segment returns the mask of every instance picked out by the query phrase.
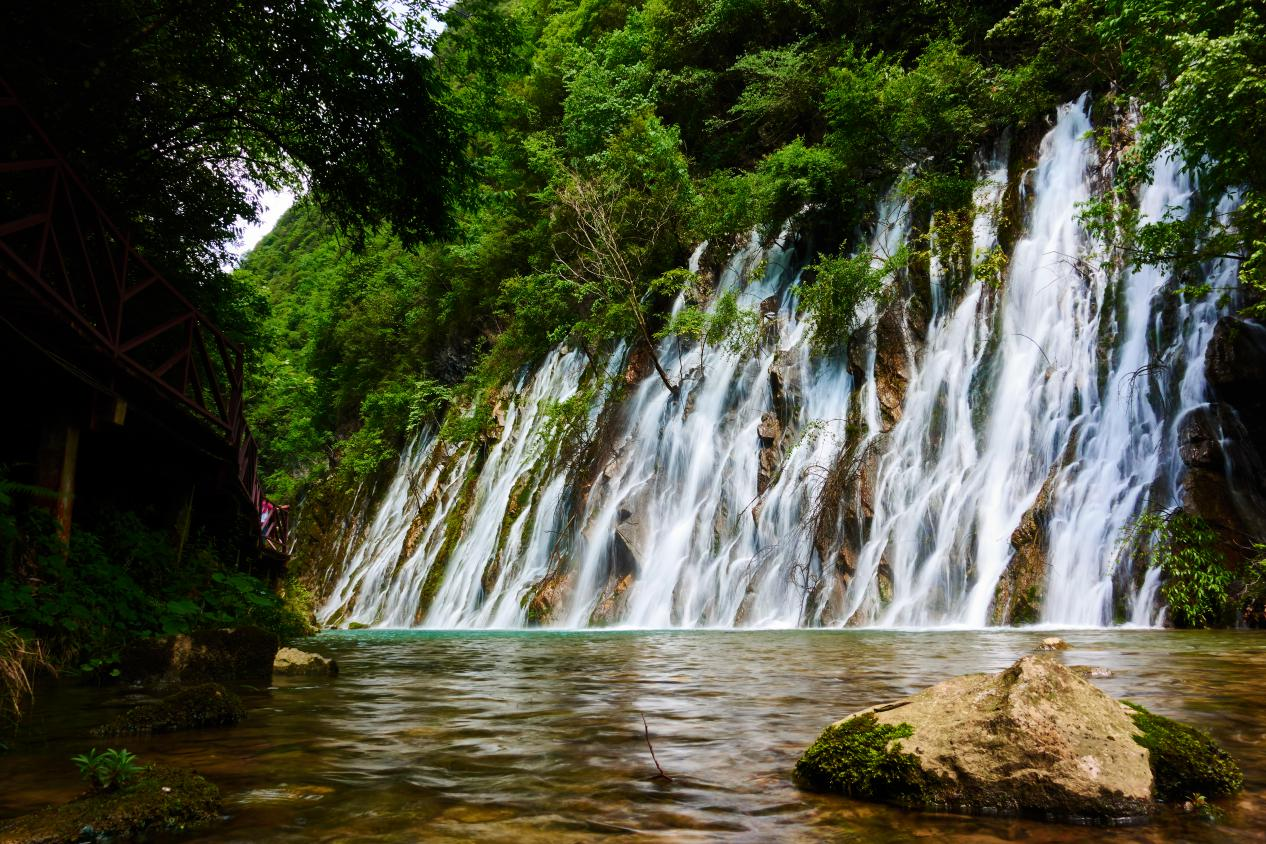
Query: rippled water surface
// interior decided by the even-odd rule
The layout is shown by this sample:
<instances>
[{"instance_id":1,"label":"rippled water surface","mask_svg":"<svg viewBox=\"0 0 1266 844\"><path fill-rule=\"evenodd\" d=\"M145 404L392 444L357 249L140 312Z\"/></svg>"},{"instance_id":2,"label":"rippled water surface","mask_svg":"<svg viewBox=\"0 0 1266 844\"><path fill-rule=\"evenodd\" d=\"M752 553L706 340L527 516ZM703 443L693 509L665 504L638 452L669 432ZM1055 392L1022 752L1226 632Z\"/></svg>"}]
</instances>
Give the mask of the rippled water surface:
<instances>
[{"instance_id":1,"label":"rippled water surface","mask_svg":"<svg viewBox=\"0 0 1266 844\"><path fill-rule=\"evenodd\" d=\"M440 633L383 630L325 634L300 646L333 654L344 668L337 680L280 680L269 690L242 690L250 717L240 727L113 741L140 754L143 761L191 765L221 786L228 818L223 825L184 841L439 841L572 842L623 836L672 841L1084 841L1260 841L1266 828L1266 652L1261 634L1114 630L1068 631L1065 661L1110 668L1115 676L1095 682L1108 692L1209 729L1243 765L1248 783L1242 796L1222 804L1221 824L1173 814L1143 826L1090 830L1031 821L923 814L800 792L789 779L796 758L828 723L861 708L905 695L955 674L1003 669L1048 633L1015 630L991 632L780 631L776 632ZM72 797L80 788L68 757L101 742L85 734L128 702L123 691L64 687L44 691L30 735L0 757L0 817ZM647 719L655 752L672 781L655 780L640 715Z\"/></svg>"}]
</instances>

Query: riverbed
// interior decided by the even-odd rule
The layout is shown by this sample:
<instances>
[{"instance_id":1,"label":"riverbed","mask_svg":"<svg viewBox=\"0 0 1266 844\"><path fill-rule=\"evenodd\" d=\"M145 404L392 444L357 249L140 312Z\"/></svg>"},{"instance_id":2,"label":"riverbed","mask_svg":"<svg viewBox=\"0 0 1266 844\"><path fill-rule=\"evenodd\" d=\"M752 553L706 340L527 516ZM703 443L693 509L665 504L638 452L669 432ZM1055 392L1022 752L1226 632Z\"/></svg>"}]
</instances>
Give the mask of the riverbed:
<instances>
[{"instance_id":1,"label":"riverbed","mask_svg":"<svg viewBox=\"0 0 1266 844\"><path fill-rule=\"evenodd\" d=\"M825 631L329 632L296 645L336 656L344 672L336 679L278 678L272 688L240 689L250 717L237 727L111 740L91 739L86 732L128 704L128 690L62 684L43 690L27 734L0 756L0 816L6 817L72 797L82 789L69 757L95 746L125 746L146 762L192 766L221 787L227 818L221 826L171 840L265 842L317 841L574 842L629 838L675 842L960 841L1258 841L1266 839L1266 639L1260 633L1100 629L1063 631ZM1244 794L1219 804L1220 822L1175 812L1143 825L1094 829L1024 820L918 813L802 792L789 776L799 754L827 724L861 708L906 695L953 675L1003 669L1048 635L1061 635L1072 646L1060 659L1109 669L1113 676L1095 681L1106 692L1208 729L1244 767ZM642 719L659 763L670 779L657 778Z\"/></svg>"}]
</instances>

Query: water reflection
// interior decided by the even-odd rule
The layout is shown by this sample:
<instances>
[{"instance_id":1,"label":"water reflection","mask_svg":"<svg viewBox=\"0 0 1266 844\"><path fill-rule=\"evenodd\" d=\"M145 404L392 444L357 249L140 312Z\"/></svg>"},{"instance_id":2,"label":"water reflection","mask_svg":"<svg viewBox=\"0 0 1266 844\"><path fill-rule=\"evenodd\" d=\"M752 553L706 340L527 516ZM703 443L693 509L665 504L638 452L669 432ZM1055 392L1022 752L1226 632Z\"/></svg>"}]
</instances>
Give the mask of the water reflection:
<instances>
[{"instance_id":1,"label":"water reflection","mask_svg":"<svg viewBox=\"0 0 1266 844\"><path fill-rule=\"evenodd\" d=\"M902 841L916 838L963 841L1073 841L1086 837L1084 828L908 812L799 792L788 779L796 757L828 722L864 706L901 696L962 672L1001 670L1047 634L1021 631L968 632L788 631L769 632L449 633L364 631L326 634L307 644L337 656L345 671L336 681L284 680L269 690L243 690L251 717L239 727L125 741L144 761L191 765L220 784L230 818L224 826L182 841L590 841L612 835L636 835L668 841ZM1249 785L1218 827L1184 815L1141 827L1095 830L1094 838L1115 842L1260 840L1266 820L1266 715L1259 705L1266 655L1255 634L1088 630L1066 632L1066 661L1110 668L1114 676L1096 682L1109 692L1212 730L1244 767ZM118 692L66 687L45 693L32 736L0 759L0 814L7 816L78 792L70 756L92 745L85 732L126 702ZM655 780L639 713L645 713L659 762L674 780Z\"/></svg>"}]
</instances>

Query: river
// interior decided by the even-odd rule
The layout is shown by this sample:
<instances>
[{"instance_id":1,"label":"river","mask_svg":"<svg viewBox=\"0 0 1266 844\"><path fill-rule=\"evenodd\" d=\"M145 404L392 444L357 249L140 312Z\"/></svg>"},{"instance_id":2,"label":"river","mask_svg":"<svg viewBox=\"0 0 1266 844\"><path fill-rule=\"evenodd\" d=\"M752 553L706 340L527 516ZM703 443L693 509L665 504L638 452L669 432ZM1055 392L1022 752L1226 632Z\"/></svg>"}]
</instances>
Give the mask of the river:
<instances>
[{"instance_id":1,"label":"river","mask_svg":"<svg viewBox=\"0 0 1266 844\"><path fill-rule=\"evenodd\" d=\"M1240 797L1218 804L1225 816L1216 825L1192 815L1171 814L1144 825L1093 830L1025 820L918 813L799 791L789 777L798 755L828 723L863 707L897 698L954 675L1002 669L1034 647L1046 631L1006 629L990 631L773 631L451 632L382 630L326 633L297 645L336 656L344 671L337 679L278 678L270 689L241 689L250 717L238 727L112 740L90 739L86 733L129 702L125 690L61 684L43 691L25 737L0 756L0 816L6 817L74 796L81 788L69 757L96 745L127 746L143 761L192 766L222 788L226 823L176 841L393 841L578 842L621 837L674 842L717 841L1081 841L1089 835L1104 842L1266 841L1266 707L1261 706L1266 652L1257 633L1110 629L1058 631L1072 646L1061 659L1111 669L1113 677L1096 681L1106 692L1208 729L1244 767L1247 787ZM672 780L657 780L640 716L645 715L657 760Z\"/></svg>"}]
</instances>

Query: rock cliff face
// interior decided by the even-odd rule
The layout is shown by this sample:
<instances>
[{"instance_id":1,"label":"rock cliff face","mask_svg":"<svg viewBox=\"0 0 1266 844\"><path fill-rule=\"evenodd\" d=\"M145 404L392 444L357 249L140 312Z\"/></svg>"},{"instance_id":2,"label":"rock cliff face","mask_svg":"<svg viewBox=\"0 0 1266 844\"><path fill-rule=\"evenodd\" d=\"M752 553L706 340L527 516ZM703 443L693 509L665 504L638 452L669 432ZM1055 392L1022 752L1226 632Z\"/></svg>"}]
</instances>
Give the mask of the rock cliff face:
<instances>
[{"instance_id":1,"label":"rock cliff face","mask_svg":"<svg viewBox=\"0 0 1266 844\"><path fill-rule=\"evenodd\" d=\"M1232 563L1241 561L1254 543L1266 540L1266 338L1266 325L1229 316L1219 319L1206 350L1205 375L1213 402L1184 418L1180 432L1180 455L1187 470L1182 482L1183 510L1204 519L1222 535L1222 551Z\"/></svg>"}]
</instances>

